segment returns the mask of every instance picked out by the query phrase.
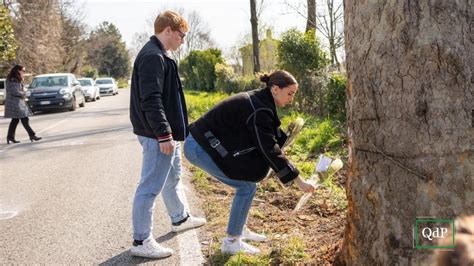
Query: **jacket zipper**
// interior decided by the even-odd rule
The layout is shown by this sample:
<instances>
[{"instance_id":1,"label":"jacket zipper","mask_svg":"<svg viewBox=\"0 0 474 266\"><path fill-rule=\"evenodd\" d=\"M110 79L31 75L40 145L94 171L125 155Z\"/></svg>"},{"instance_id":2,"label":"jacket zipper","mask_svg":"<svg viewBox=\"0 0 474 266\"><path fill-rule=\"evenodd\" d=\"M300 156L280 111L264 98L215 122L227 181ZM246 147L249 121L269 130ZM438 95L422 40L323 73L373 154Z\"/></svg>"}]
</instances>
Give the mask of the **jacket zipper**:
<instances>
[{"instance_id":1,"label":"jacket zipper","mask_svg":"<svg viewBox=\"0 0 474 266\"><path fill-rule=\"evenodd\" d=\"M243 150L237 151L233 153L233 156L236 157L246 154L256 149L256 147L250 147L252 148L248 148Z\"/></svg>"}]
</instances>

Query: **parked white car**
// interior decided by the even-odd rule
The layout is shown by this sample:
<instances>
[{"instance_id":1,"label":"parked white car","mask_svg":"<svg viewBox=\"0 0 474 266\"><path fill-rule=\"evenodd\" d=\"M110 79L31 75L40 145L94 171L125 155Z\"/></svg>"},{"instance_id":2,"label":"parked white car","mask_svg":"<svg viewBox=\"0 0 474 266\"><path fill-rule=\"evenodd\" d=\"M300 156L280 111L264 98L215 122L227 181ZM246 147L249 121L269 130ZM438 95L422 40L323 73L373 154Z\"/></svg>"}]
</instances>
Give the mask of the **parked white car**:
<instances>
[{"instance_id":1,"label":"parked white car","mask_svg":"<svg viewBox=\"0 0 474 266\"><path fill-rule=\"evenodd\" d=\"M0 79L0 103L2 106L5 102L6 93L5 86L5 79Z\"/></svg>"},{"instance_id":2,"label":"parked white car","mask_svg":"<svg viewBox=\"0 0 474 266\"><path fill-rule=\"evenodd\" d=\"M84 92L85 98L86 96L86 101L93 101L100 100L100 88L96 85L95 84L94 80L90 78L78 78L80 79L76 79L79 81Z\"/></svg>"},{"instance_id":3,"label":"parked white car","mask_svg":"<svg viewBox=\"0 0 474 266\"><path fill-rule=\"evenodd\" d=\"M118 87L117 83L114 78L107 77L109 78L99 78L95 80L95 84L100 88L100 94L110 94L114 95L118 94Z\"/></svg>"}]
</instances>

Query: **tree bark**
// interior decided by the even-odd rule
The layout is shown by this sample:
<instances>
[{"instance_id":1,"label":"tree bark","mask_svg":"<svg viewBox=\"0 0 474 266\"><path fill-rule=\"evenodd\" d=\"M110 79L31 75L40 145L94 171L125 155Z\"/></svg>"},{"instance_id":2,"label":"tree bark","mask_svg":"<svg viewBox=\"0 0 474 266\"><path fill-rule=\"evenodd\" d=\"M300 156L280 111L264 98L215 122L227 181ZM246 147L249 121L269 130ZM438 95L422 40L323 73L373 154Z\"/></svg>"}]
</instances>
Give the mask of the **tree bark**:
<instances>
[{"instance_id":1,"label":"tree bark","mask_svg":"<svg viewBox=\"0 0 474 266\"><path fill-rule=\"evenodd\" d=\"M307 0L307 21L305 33L311 30L314 30L314 33L316 33L316 0Z\"/></svg>"},{"instance_id":2,"label":"tree bark","mask_svg":"<svg viewBox=\"0 0 474 266\"><path fill-rule=\"evenodd\" d=\"M422 0L380 1L359 1L345 0L345 31L348 83L347 93L349 148L349 175L347 193L349 202L347 223L342 251L337 257L336 263L342 265L417 265L431 262L432 249L421 250L413 247L413 230L416 218L426 216L441 219L452 219L458 215L474 213L474 131L473 127L474 37L472 30L473 9L469 1Z\"/></svg>"},{"instance_id":3,"label":"tree bark","mask_svg":"<svg viewBox=\"0 0 474 266\"><path fill-rule=\"evenodd\" d=\"M254 73L260 72L260 68L259 49L258 28L258 22L256 8L256 1L254 0L250 0L251 18L252 33L253 53Z\"/></svg>"}]
</instances>

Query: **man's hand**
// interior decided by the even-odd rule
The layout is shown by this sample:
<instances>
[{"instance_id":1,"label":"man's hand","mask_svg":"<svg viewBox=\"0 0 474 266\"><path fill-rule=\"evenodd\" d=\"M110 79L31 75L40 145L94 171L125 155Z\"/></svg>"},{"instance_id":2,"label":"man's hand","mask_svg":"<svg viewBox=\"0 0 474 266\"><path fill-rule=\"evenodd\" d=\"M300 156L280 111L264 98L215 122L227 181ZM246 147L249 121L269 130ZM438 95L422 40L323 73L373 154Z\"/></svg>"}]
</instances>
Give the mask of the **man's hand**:
<instances>
[{"instance_id":1,"label":"man's hand","mask_svg":"<svg viewBox=\"0 0 474 266\"><path fill-rule=\"evenodd\" d=\"M171 141L161 142L159 143L160 147L160 151L165 154L167 155L171 155L174 151L174 141L170 140Z\"/></svg>"},{"instance_id":2,"label":"man's hand","mask_svg":"<svg viewBox=\"0 0 474 266\"><path fill-rule=\"evenodd\" d=\"M304 180L299 176L295 179L295 182L297 185L302 191L306 193L313 192L315 190L315 186L311 183Z\"/></svg>"}]
</instances>

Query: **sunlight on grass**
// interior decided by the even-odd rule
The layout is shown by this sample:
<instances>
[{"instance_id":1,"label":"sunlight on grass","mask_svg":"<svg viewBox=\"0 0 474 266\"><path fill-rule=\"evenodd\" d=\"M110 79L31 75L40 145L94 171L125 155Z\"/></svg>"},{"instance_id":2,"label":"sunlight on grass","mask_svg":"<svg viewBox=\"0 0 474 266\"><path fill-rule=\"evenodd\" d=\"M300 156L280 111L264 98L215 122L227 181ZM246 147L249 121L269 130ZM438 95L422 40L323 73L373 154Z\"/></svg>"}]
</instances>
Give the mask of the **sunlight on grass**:
<instances>
[{"instance_id":1,"label":"sunlight on grass","mask_svg":"<svg viewBox=\"0 0 474 266\"><path fill-rule=\"evenodd\" d=\"M195 91L185 90L185 96L188 113L190 123L197 119L219 102L230 95L218 92L209 92Z\"/></svg>"}]
</instances>

